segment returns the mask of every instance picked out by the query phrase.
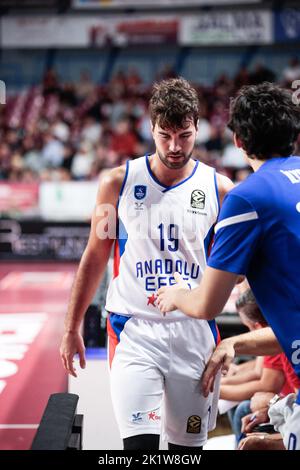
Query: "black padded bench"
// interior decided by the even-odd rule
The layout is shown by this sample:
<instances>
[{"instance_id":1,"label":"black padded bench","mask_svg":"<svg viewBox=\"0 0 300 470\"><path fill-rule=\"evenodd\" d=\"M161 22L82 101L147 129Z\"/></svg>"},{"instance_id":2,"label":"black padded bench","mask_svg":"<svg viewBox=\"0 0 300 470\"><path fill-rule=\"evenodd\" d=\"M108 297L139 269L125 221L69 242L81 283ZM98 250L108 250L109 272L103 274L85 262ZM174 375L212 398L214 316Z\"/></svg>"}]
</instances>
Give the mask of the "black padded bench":
<instances>
[{"instance_id":1,"label":"black padded bench","mask_svg":"<svg viewBox=\"0 0 300 470\"><path fill-rule=\"evenodd\" d=\"M77 415L76 410L79 397L78 395L67 393L58 393L51 395L47 404L38 429L32 443L31 450L82 450L82 445L83 415Z\"/></svg>"}]
</instances>

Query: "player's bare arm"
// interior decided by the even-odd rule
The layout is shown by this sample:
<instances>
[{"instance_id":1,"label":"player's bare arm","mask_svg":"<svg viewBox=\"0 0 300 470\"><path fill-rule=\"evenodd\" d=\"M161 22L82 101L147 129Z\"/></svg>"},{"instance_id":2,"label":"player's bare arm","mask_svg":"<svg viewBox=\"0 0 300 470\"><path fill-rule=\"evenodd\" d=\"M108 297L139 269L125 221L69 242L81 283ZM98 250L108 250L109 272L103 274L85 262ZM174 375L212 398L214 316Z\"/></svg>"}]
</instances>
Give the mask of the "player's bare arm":
<instances>
[{"instance_id":1,"label":"player's bare arm","mask_svg":"<svg viewBox=\"0 0 300 470\"><path fill-rule=\"evenodd\" d=\"M219 173L216 173L216 177L218 190L220 205L222 205L224 198L229 191L234 188L234 184L231 180L231 179L226 176Z\"/></svg>"},{"instance_id":2,"label":"player's bare arm","mask_svg":"<svg viewBox=\"0 0 300 470\"><path fill-rule=\"evenodd\" d=\"M221 368L223 374L226 374L233 360L236 355L274 355L282 352L281 346L279 345L278 341L270 327L266 327L259 330L252 331L244 334L227 338L220 342L209 360L202 378L202 384L204 397L208 395L209 391L213 390L214 382L216 375Z\"/></svg>"},{"instance_id":3,"label":"player's bare arm","mask_svg":"<svg viewBox=\"0 0 300 470\"><path fill-rule=\"evenodd\" d=\"M157 294L158 296L157 303L162 313L166 313L176 309L178 309L188 316L201 319L211 320L221 313L233 288L240 277L240 275L219 270L210 267L206 267L201 281L199 286L191 290L184 287L180 280L180 276L176 274L175 278L178 284L171 287L163 287L158 290ZM218 295L215 294L217 290Z\"/></svg>"},{"instance_id":4,"label":"player's bare arm","mask_svg":"<svg viewBox=\"0 0 300 470\"><path fill-rule=\"evenodd\" d=\"M81 368L85 368L85 351L83 339L80 330L80 326L85 313L94 295L104 273L115 237L116 233L117 208L118 198L125 174L125 165L109 171L101 179L97 196L96 205L94 209L91 221L91 228L88 243L82 256L76 276L72 288L68 310L65 321L65 330L60 349L61 356L65 369L73 376L77 376L73 364L74 355L78 352Z\"/></svg>"}]
</instances>

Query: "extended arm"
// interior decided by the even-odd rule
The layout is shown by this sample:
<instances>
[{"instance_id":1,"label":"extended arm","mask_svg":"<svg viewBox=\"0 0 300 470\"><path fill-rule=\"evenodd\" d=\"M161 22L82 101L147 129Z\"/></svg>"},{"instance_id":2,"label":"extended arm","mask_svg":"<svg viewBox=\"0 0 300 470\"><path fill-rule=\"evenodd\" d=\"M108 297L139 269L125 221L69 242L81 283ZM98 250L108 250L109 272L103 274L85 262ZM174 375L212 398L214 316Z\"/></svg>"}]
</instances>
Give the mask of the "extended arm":
<instances>
[{"instance_id":1,"label":"extended arm","mask_svg":"<svg viewBox=\"0 0 300 470\"><path fill-rule=\"evenodd\" d=\"M83 338L80 333L80 326L85 313L94 295L106 268L110 253L116 234L116 211L117 203L121 186L124 176L124 168L120 167L111 171L101 180L97 198L97 203L92 216L90 236L85 250L81 259L77 273L73 285L68 310L65 321L65 333L63 337L60 352L65 369L72 375L76 377L76 373L73 364L74 355L78 352L80 360L80 367L85 368L85 358Z\"/></svg>"},{"instance_id":2,"label":"extended arm","mask_svg":"<svg viewBox=\"0 0 300 470\"><path fill-rule=\"evenodd\" d=\"M272 369L268 368L264 368L260 379L254 380L248 382L235 385L222 385L220 392L220 398L229 400L238 401L246 400L251 398L255 392L273 392L274 394L279 393L282 388L284 384L285 380L284 374L282 370Z\"/></svg>"},{"instance_id":3,"label":"extended arm","mask_svg":"<svg viewBox=\"0 0 300 470\"><path fill-rule=\"evenodd\" d=\"M265 328L240 335L228 338L220 342L210 359L207 365L202 378L202 384L204 395L207 396L210 390L213 390L214 380L216 375L220 368L225 372L228 370L230 364L236 355L273 355L282 352L281 348L271 328Z\"/></svg>"},{"instance_id":4,"label":"extended arm","mask_svg":"<svg viewBox=\"0 0 300 470\"><path fill-rule=\"evenodd\" d=\"M181 284L177 284L171 287L163 287L158 290L158 305L163 314L177 308L187 315L196 318L211 320L221 313L229 297L231 292L239 277L238 274L228 272L219 270L209 267L207 267L204 272L203 277L199 286L192 290L185 289Z\"/></svg>"},{"instance_id":5,"label":"extended arm","mask_svg":"<svg viewBox=\"0 0 300 470\"><path fill-rule=\"evenodd\" d=\"M227 376L222 378L221 385L234 385L241 384L255 380L259 380L262 374L263 361L263 357L257 357L256 360L251 360L245 363L236 367L244 366L243 370L241 367L235 375L229 375L231 367L231 365L229 369Z\"/></svg>"}]
</instances>

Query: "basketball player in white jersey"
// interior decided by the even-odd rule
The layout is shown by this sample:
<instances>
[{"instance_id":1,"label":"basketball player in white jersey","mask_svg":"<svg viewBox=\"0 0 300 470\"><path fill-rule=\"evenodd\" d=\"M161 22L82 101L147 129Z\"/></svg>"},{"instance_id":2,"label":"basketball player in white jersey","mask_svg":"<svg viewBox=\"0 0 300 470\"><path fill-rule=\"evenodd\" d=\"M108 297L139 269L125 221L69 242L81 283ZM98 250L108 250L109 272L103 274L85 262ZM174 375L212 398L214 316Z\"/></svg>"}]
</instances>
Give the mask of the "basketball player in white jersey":
<instances>
[{"instance_id":1,"label":"basketball player in white jersey","mask_svg":"<svg viewBox=\"0 0 300 470\"><path fill-rule=\"evenodd\" d=\"M61 349L61 355L65 368L71 375L76 376L73 359L78 352L81 368L85 366L84 344L80 331L80 324L107 265L111 249L114 243L114 275L108 290L106 307L108 312L109 359L111 372L111 389L114 409L125 450L146 449L158 449L160 434L168 441L170 450L202 448L207 439L207 432L215 427L218 387L206 397L202 394L200 379L206 363L218 341L218 332L214 321L190 319L179 311L172 315L162 317L156 303L156 292L160 287L175 284L173 273L178 271L191 289L198 285L203 273L215 223L218 215L220 202L233 185L229 179L216 173L214 169L191 158L195 143L199 110L198 94L185 79L169 79L155 85L149 109L156 151L153 155L141 157L109 172L100 183L96 207L92 219L90 237L79 266L72 291Z\"/></svg>"}]
</instances>

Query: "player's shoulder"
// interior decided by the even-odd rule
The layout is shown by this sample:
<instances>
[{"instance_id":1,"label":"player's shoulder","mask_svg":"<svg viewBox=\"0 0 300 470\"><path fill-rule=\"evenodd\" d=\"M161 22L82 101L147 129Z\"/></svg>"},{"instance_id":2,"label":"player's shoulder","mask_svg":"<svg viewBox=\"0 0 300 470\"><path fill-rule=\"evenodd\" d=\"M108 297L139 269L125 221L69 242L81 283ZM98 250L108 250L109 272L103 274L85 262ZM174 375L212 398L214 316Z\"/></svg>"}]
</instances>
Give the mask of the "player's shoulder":
<instances>
[{"instance_id":1,"label":"player's shoulder","mask_svg":"<svg viewBox=\"0 0 300 470\"><path fill-rule=\"evenodd\" d=\"M216 180L218 192L220 200L221 205L222 203L224 198L235 186L231 179L224 175L216 172Z\"/></svg>"},{"instance_id":2,"label":"player's shoulder","mask_svg":"<svg viewBox=\"0 0 300 470\"><path fill-rule=\"evenodd\" d=\"M116 190L119 186L120 190L126 174L126 169L127 165L125 164L114 168L102 170L102 171L99 176L99 185L103 187L104 186L108 187L112 189L115 188Z\"/></svg>"},{"instance_id":3,"label":"player's shoulder","mask_svg":"<svg viewBox=\"0 0 300 470\"><path fill-rule=\"evenodd\" d=\"M97 198L98 203L107 203L116 205L117 203L126 174L126 165L124 165L111 169L107 169L103 170L99 176L99 182Z\"/></svg>"}]
</instances>

